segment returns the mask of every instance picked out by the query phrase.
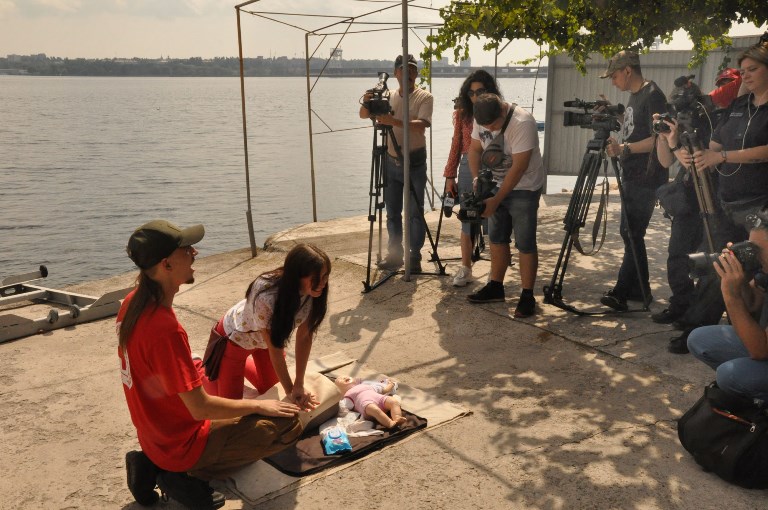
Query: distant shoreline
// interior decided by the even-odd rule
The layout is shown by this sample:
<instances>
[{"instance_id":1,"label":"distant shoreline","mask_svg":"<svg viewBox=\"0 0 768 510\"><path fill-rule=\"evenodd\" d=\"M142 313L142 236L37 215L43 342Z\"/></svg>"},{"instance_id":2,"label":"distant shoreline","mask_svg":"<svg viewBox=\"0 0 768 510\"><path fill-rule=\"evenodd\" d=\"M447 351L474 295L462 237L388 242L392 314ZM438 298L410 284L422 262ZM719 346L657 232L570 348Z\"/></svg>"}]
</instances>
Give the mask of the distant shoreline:
<instances>
[{"instance_id":1,"label":"distant shoreline","mask_svg":"<svg viewBox=\"0 0 768 510\"><path fill-rule=\"evenodd\" d=\"M45 76L174 77L240 77L240 60L234 57L174 59L163 58L159 59L120 58L108 59L65 59L40 55L9 55L5 58L0 58L0 75ZM326 61L321 59L310 59L310 76L339 77L371 77L383 71L392 74L392 62L381 60ZM289 59L285 57L269 58L243 58L243 73L245 77L305 77L307 72L306 60L302 58ZM432 67L432 78L453 77L464 77L473 71L483 69L502 78L531 78L547 76L547 67L501 66L495 69L491 66L448 65L444 62L435 62Z\"/></svg>"}]
</instances>

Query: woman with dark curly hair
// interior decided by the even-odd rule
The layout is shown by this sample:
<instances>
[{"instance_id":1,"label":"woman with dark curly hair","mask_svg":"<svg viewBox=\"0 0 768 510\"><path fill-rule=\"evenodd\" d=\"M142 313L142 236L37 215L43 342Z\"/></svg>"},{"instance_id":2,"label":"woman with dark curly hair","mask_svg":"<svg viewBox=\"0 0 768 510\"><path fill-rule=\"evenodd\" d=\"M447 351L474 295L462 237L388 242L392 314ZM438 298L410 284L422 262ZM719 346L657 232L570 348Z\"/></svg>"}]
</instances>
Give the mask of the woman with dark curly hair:
<instances>
[{"instance_id":1,"label":"woman with dark curly hair","mask_svg":"<svg viewBox=\"0 0 768 510\"><path fill-rule=\"evenodd\" d=\"M325 316L327 309L328 285L331 263L325 252L312 244L300 244L289 250L283 266L259 275L248 287L244 299L229 309L213 330L228 339L216 379L206 389L219 396L230 398L242 398L245 378L262 394L279 382L292 402L304 409L310 409L316 404L314 395L305 390L303 381L314 335ZM296 372L293 381L288 372L285 360L285 346L296 328Z\"/></svg>"},{"instance_id":2,"label":"woman with dark curly hair","mask_svg":"<svg viewBox=\"0 0 768 510\"><path fill-rule=\"evenodd\" d=\"M448 158L444 172L446 180L445 192L457 197L463 193L472 191L472 176L468 166L467 153L470 147L473 124L473 106L477 97L484 93L492 93L501 97L501 93L495 80L489 73L483 70L476 70L467 77L460 88L459 96L455 100L455 109L453 115L454 132ZM462 223L460 240L462 264L454 276L453 285L459 287L465 286L472 278L472 235L470 223ZM483 220L483 228L486 228L487 220ZM458 184L457 181L457 167L458 169Z\"/></svg>"}]
</instances>

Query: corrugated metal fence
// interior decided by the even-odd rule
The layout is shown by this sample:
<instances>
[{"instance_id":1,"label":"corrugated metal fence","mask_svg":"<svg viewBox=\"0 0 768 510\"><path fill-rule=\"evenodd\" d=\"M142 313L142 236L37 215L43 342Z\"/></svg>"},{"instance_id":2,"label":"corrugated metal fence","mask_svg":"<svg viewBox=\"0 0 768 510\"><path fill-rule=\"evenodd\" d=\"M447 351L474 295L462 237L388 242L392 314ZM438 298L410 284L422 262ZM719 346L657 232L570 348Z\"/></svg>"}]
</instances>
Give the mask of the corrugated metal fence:
<instances>
[{"instance_id":1,"label":"corrugated metal fence","mask_svg":"<svg viewBox=\"0 0 768 510\"><path fill-rule=\"evenodd\" d=\"M587 101L596 101L602 93L614 104L626 104L629 98L629 92L621 92L612 85L610 79L599 79L607 66L607 60L595 53L587 65L587 75L582 75L567 56L550 57L548 68L546 123L546 134L544 142L544 165L550 175L577 175L588 143L594 131L575 126L563 127L563 102L578 98ZM694 80L705 94L713 89L718 68L724 57L723 51L712 52L703 66L693 69L687 69L691 51L652 51L639 57L644 79L655 81L665 94L671 92L675 78L694 73ZM758 42L759 36L734 38L734 44L729 53L730 58L729 67L737 67L736 59L743 50Z\"/></svg>"}]
</instances>

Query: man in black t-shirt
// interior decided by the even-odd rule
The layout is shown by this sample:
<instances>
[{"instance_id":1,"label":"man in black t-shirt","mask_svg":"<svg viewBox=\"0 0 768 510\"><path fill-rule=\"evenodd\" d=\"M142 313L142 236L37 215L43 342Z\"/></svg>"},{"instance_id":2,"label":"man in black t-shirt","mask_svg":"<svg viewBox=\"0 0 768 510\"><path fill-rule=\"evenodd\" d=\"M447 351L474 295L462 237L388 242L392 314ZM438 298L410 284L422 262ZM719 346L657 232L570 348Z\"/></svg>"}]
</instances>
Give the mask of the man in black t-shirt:
<instances>
[{"instance_id":1,"label":"man in black t-shirt","mask_svg":"<svg viewBox=\"0 0 768 510\"><path fill-rule=\"evenodd\" d=\"M644 236L656 203L655 190L668 180L668 171L658 161L654 154L654 139L652 130L653 114L666 111L666 97L656 84L643 78L638 54L632 51L620 51L610 61L606 71L600 78L610 78L613 85L620 90L631 93L622 121L620 142L611 136L607 141L606 152L609 157L619 157L622 169L622 183L624 190L620 231L624 244L624 255L615 286L603 295L601 303L619 311L628 310L627 300L643 300L645 293L646 305L651 299L648 265ZM634 243L637 259L635 262L630 243Z\"/></svg>"}]
</instances>

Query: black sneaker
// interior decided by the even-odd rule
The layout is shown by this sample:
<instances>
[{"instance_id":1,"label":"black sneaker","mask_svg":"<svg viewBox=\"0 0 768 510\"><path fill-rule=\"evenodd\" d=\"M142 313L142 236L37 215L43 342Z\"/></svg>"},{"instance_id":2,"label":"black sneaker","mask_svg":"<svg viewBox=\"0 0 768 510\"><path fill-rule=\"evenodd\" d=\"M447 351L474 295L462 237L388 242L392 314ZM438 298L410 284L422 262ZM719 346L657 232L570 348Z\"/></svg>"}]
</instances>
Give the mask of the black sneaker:
<instances>
[{"instance_id":1,"label":"black sneaker","mask_svg":"<svg viewBox=\"0 0 768 510\"><path fill-rule=\"evenodd\" d=\"M536 302L535 298L524 298L522 295L514 312L514 318L524 318L529 317L534 315L536 311Z\"/></svg>"},{"instance_id":2,"label":"black sneaker","mask_svg":"<svg viewBox=\"0 0 768 510\"><path fill-rule=\"evenodd\" d=\"M505 301L505 295L503 286L498 286L492 285L490 282L477 292L467 296L467 300L471 303L480 303L503 302Z\"/></svg>"},{"instance_id":3,"label":"black sneaker","mask_svg":"<svg viewBox=\"0 0 768 510\"><path fill-rule=\"evenodd\" d=\"M157 477L157 483L163 493L164 498L171 498L192 510L213 510L223 507L226 501L224 495L213 490L207 482L184 473L161 471Z\"/></svg>"},{"instance_id":4,"label":"black sneaker","mask_svg":"<svg viewBox=\"0 0 768 510\"><path fill-rule=\"evenodd\" d=\"M687 339L691 330L687 330L677 337L672 337L666 349L671 353L678 354L686 354L690 352L687 346Z\"/></svg>"},{"instance_id":5,"label":"black sneaker","mask_svg":"<svg viewBox=\"0 0 768 510\"><path fill-rule=\"evenodd\" d=\"M613 290L608 290L610 291L605 292L601 298L600 301L603 305L607 306L617 311L623 312L628 310L627 299L620 297L615 294Z\"/></svg>"},{"instance_id":6,"label":"black sneaker","mask_svg":"<svg viewBox=\"0 0 768 510\"><path fill-rule=\"evenodd\" d=\"M152 506L158 501L159 497L158 493L154 490L156 486L156 478L160 470L142 451L131 451L126 454L125 458L127 477L127 485L136 502L144 506Z\"/></svg>"},{"instance_id":7,"label":"black sneaker","mask_svg":"<svg viewBox=\"0 0 768 510\"><path fill-rule=\"evenodd\" d=\"M686 312L682 311L676 311L670 308L667 308L662 311L651 315L652 321L659 324L670 324L674 322L682 316Z\"/></svg>"},{"instance_id":8,"label":"black sneaker","mask_svg":"<svg viewBox=\"0 0 768 510\"><path fill-rule=\"evenodd\" d=\"M397 271L403 264L403 259L394 257L387 256L387 257L378 262L377 266L380 269L388 271Z\"/></svg>"}]
</instances>

